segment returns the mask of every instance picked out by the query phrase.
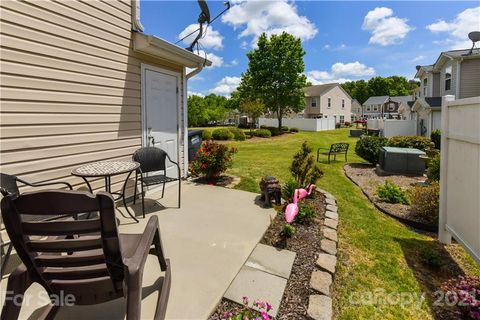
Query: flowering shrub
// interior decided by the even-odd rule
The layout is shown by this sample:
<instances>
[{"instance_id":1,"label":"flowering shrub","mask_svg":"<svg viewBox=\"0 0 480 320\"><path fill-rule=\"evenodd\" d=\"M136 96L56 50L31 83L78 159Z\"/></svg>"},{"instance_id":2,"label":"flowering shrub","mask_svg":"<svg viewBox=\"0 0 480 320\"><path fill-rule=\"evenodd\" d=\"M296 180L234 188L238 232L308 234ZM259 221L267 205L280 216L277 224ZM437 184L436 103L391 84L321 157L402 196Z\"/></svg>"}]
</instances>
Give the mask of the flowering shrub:
<instances>
[{"instance_id":1,"label":"flowering shrub","mask_svg":"<svg viewBox=\"0 0 480 320\"><path fill-rule=\"evenodd\" d=\"M464 277L461 276L457 279L453 279L446 282L441 286L445 294L446 299L451 303L457 306L462 319L471 319L480 320L480 278Z\"/></svg>"},{"instance_id":2,"label":"flowering shrub","mask_svg":"<svg viewBox=\"0 0 480 320\"><path fill-rule=\"evenodd\" d=\"M219 144L208 139L199 150L191 165L191 170L194 175L204 175L208 179L216 178L222 173L226 171L232 165L233 155L238 151L234 148L229 148L225 145Z\"/></svg>"},{"instance_id":3,"label":"flowering shrub","mask_svg":"<svg viewBox=\"0 0 480 320\"><path fill-rule=\"evenodd\" d=\"M268 314L269 311L272 310L272 306L268 302L259 300L255 300L252 305L252 308L255 307L260 311L250 309L249 305L249 301L248 297L243 297L243 301L244 309L236 315L231 312L225 312L223 319L228 320L270 320L270 316Z\"/></svg>"}]
</instances>

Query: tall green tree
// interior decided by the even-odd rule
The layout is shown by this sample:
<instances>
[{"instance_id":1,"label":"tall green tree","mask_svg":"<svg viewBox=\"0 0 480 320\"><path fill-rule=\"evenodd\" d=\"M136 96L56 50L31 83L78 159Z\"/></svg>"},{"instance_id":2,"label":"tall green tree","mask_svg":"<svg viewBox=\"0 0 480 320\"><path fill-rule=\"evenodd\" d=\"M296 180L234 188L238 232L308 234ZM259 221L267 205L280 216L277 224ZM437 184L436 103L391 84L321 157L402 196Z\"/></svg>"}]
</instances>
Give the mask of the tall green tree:
<instances>
[{"instance_id":1,"label":"tall green tree","mask_svg":"<svg viewBox=\"0 0 480 320\"><path fill-rule=\"evenodd\" d=\"M306 78L303 73L305 67L303 59L305 52L302 47L300 39L295 37L290 34L284 32L279 35L273 35L268 39L265 33L258 38L257 48L247 53L249 60L248 69L242 76L242 80L238 89L241 96L246 97L259 99L264 103L266 110L273 112L277 115L279 130L282 125L282 117L289 112L300 112L304 107L304 93L303 89L306 85Z\"/></svg>"},{"instance_id":2,"label":"tall green tree","mask_svg":"<svg viewBox=\"0 0 480 320\"><path fill-rule=\"evenodd\" d=\"M205 97L202 97L194 95L190 96L187 101L188 105L188 126L205 126L211 123L221 122L225 119L228 114L227 103L228 101L226 97L220 96L213 94L211 94Z\"/></svg>"}]
</instances>

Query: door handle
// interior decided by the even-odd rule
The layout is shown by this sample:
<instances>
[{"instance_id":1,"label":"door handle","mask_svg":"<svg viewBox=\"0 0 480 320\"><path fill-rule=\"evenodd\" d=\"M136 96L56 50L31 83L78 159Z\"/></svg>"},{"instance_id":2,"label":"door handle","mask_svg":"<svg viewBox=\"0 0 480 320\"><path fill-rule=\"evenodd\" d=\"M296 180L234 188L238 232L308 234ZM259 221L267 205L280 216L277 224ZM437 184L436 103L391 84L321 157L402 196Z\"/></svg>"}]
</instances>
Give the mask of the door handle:
<instances>
[{"instance_id":1,"label":"door handle","mask_svg":"<svg viewBox=\"0 0 480 320\"><path fill-rule=\"evenodd\" d=\"M148 132L147 139L148 139L148 143L150 146L150 142L153 147L155 143L154 136L151 134L152 128L150 127L147 128Z\"/></svg>"}]
</instances>

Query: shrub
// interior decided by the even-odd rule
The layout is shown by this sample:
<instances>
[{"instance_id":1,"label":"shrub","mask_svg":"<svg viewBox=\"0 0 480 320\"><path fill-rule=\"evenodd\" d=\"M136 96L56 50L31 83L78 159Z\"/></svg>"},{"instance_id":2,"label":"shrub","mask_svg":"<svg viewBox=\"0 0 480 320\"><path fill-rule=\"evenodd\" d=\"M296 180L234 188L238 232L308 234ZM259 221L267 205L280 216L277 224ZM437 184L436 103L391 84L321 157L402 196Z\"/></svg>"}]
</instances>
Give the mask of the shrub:
<instances>
[{"instance_id":1,"label":"shrub","mask_svg":"<svg viewBox=\"0 0 480 320\"><path fill-rule=\"evenodd\" d=\"M253 134L258 137L267 138L271 137L271 132L267 129L256 129Z\"/></svg>"},{"instance_id":2,"label":"shrub","mask_svg":"<svg viewBox=\"0 0 480 320\"><path fill-rule=\"evenodd\" d=\"M287 238L290 238L296 232L295 227L290 224L286 223L283 227L281 234L283 236Z\"/></svg>"},{"instance_id":3,"label":"shrub","mask_svg":"<svg viewBox=\"0 0 480 320\"><path fill-rule=\"evenodd\" d=\"M439 206L439 194L440 190L438 182L434 182L429 185L423 186L416 186L412 187L409 191L409 196L411 201L412 207L412 213L422 218L429 223L435 224L438 222Z\"/></svg>"},{"instance_id":4,"label":"shrub","mask_svg":"<svg viewBox=\"0 0 480 320\"><path fill-rule=\"evenodd\" d=\"M200 148L191 165L191 170L194 175L205 175L207 179L212 179L217 177L228 169L232 165L233 155L238 151L234 148L229 148L225 145L219 144L208 139Z\"/></svg>"},{"instance_id":5,"label":"shrub","mask_svg":"<svg viewBox=\"0 0 480 320\"><path fill-rule=\"evenodd\" d=\"M296 180L290 179L282 186L282 198L287 201L291 201L292 198L293 200L294 190L300 187Z\"/></svg>"},{"instance_id":6,"label":"shrub","mask_svg":"<svg viewBox=\"0 0 480 320\"><path fill-rule=\"evenodd\" d=\"M282 132L276 127L267 127L267 131L268 129L271 133L271 136L277 136L282 134Z\"/></svg>"},{"instance_id":7,"label":"shrub","mask_svg":"<svg viewBox=\"0 0 480 320\"><path fill-rule=\"evenodd\" d=\"M296 181L300 186L305 186L311 183L315 183L323 174L316 164L315 157L311 154L312 148L308 147L306 140L302 145L299 151L294 155L292 163L290 169L292 175Z\"/></svg>"},{"instance_id":8,"label":"shrub","mask_svg":"<svg viewBox=\"0 0 480 320\"><path fill-rule=\"evenodd\" d=\"M427 176L429 180L435 181L439 181L440 179L440 156L438 153L436 156L429 160L428 165L427 172Z\"/></svg>"},{"instance_id":9,"label":"shrub","mask_svg":"<svg viewBox=\"0 0 480 320\"><path fill-rule=\"evenodd\" d=\"M427 137L419 136L396 136L391 138L390 138L388 142L388 146L394 147L407 148L413 148L425 151L428 149L435 147L434 143Z\"/></svg>"},{"instance_id":10,"label":"shrub","mask_svg":"<svg viewBox=\"0 0 480 320\"><path fill-rule=\"evenodd\" d=\"M430 137L435 146L435 148L440 150L441 142L441 131L438 129L434 129L436 130L433 130Z\"/></svg>"},{"instance_id":11,"label":"shrub","mask_svg":"<svg viewBox=\"0 0 480 320\"><path fill-rule=\"evenodd\" d=\"M378 197L382 200L386 202L391 203L409 204L408 194L398 186L393 183L390 179L386 179L385 184L377 187L376 193Z\"/></svg>"},{"instance_id":12,"label":"shrub","mask_svg":"<svg viewBox=\"0 0 480 320\"><path fill-rule=\"evenodd\" d=\"M424 248L420 250L420 255L424 263L431 267L436 268L440 268L447 263L446 262L445 260L439 252L433 248L428 247L424 247Z\"/></svg>"},{"instance_id":13,"label":"shrub","mask_svg":"<svg viewBox=\"0 0 480 320\"><path fill-rule=\"evenodd\" d=\"M212 134L213 139L218 140L230 140L234 138L234 135L229 129L225 128L218 128L213 131Z\"/></svg>"},{"instance_id":14,"label":"shrub","mask_svg":"<svg viewBox=\"0 0 480 320\"><path fill-rule=\"evenodd\" d=\"M287 126L282 126L281 129L282 132L288 132L289 131L289 127Z\"/></svg>"},{"instance_id":15,"label":"shrub","mask_svg":"<svg viewBox=\"0 0 480 320\"><path fill-rule=\"evenodd\" d=\"M369 162L373 164L377 164L379 157L380 147L386 146L388 139L383 137L371 136L362 136L356 143L355 151L357 155Z\"/></svg>"},{"instance_id":16,"label":"shrub","mask_svg":"<svg viewBox=\"0 0 480 320\"><path fill-rule=\"evenodd\" d=\"M269 127L265 125L260 125L260 127L258 128L262 129L266 129Z\"/></svg>"},{"instance_id":17,"label":"shrub","mask_svg":"<svg viewBox=\"0 0 480 320\"><path fill-rule=\"evenodd\" d=\"M246 140L246 136L244 132L240 129L235 127L231 127L227 129L234 135L234 139L238 141L242 141Z\"/></svg>"},{"instance_id":18,"label":"shrub","mask_svg":"<svg viewBox=\"0 0 480 320\"><path fill-rule=\"evenodd\" d=\"M345 121L344 124L345 127L350 127L351 125L351 123L347 121Z\"/></svg>"},{"instance_id":19,"label":"shrub","mask_svg":"<svg viewBox=\"0 0 480 320\"><path fill-rule=\"evenodd\" d=\"M313 218L315 216L316 212L314 205L311 203L303 201L302 201L298 203L299 209L299 210L298 214L295 219L295 222L302 224L310 222Z\"/></svg>"},{"instance_id":20,"label":"shrub","mask_svg":"<svg viewBox=\"0 0 480 320\"><path fill-rule=\"evenodd\" d=\"M202 136L203 140L207 140L212 139L212 131L210 130L204 130L202 134Z\"/></svg>"},{"instance_id":21,"label":"shrub","mask_svg":"<svg viewBox=\"0 0 480 320\"><path fill-rule=\"evenodd\" d=\"M452 279L446 282L442 286L442 290L445 292L445 296L449 303L456 305L460 312L459 318L464 319L473 319L477 320L480 319L480 278L474 277L465 277L461 276L456 279Z\"/></svg>"},{"instance_id":22,"label":"shrub","mask_svg":"<svg viewBox=\"0 0 480 320\"><path fill-rule=\"evenodd\" d=\"M288 130L293 133L299 132L299 129L295 127L293 127Z\"/></svg>"}]
</instances>

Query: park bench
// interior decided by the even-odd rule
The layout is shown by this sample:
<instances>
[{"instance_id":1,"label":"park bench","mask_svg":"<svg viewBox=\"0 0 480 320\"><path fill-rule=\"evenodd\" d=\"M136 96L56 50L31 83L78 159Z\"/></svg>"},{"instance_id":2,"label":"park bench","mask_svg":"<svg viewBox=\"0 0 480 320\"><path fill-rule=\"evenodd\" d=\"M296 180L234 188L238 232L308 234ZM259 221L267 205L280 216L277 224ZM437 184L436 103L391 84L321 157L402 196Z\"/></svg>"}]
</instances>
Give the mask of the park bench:
<instances>
[{"instance_id":1,"label":"park bench","mask_svg":"<svg viewBox=\"0 0 480 320\"><path fill-rule=\"evenodd\" d=\"M330 146L330 148L318 148L317 151L317 162L319 162L319 158L320 154L324 155L328 155L328 163L330 163L330 158L332 154L334 158L335 161L336 159L336 155L339 154L344 154L345 156L345 161L347 161L347 152L349 147L349 143L335 143Z\"/></svg>"}]
</instances>

